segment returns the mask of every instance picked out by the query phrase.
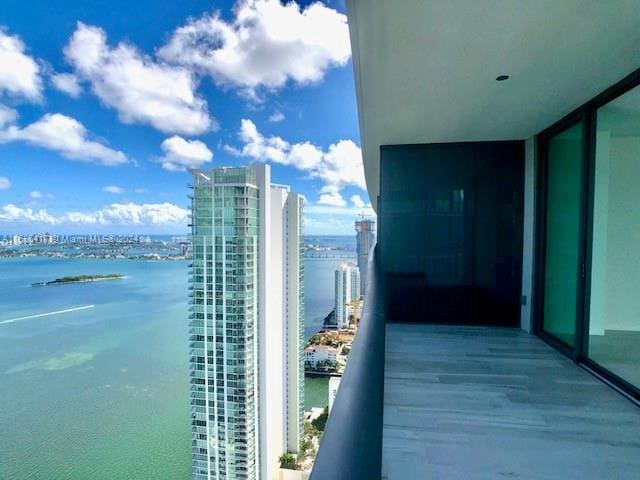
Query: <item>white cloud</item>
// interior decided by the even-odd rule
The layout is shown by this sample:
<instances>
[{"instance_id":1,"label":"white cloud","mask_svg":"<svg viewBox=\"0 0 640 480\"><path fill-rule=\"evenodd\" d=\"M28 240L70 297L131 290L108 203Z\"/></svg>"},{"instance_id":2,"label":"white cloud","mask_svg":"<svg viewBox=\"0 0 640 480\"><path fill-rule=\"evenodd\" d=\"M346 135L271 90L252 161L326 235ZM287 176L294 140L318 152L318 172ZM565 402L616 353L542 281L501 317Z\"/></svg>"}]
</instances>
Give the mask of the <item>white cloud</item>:
<instances>
[{"instance_id":1,"label":"white cloud","mask_svg":"<svg viewBox=\"0 0 640 480\"><path fill-rule=\"evenodd\" d=\"M56 197L51 193L42 192L38 190L34 190L29 193L29 198L36 201L43 199L52 199Z\"/></svg>"},{"instance_id":2,"label":"white cloud","mask_svg":"<svg viewBox=\"0 0 640 480\"><path fill-rule=\"evenodd\" d=\"M312 170L318 168L322 163L324 155L320 148L308 142L298 143L292 145L288 155L289 163L302 170Z\"/></svg>"},{"instance_id":3,"label":"white cloud","mask_svg":"<svg viewBox=\"0 0 640 480\"><path fill-rule=\"evenodd\" d=\"M123 194L125 190L121 187L114 185L109 185L102 188L103 191L108 193L117 194Z\"/></svg>"},{"instance_id":4,"label":"white cloud","mask_svg":"<svg viewBox=\"0 0 640 480\"><path fill-rule=\"evenodd\" d=\"M81 94L82 90L76 75L67 73L59 73L51 76L51 80L55 88L62 92L66 93L73 98L77 98Z\"/></svg>"},{"instance_id":5,"label":"white cloud","mask_svg":"<svg viewBox=\"0 0 640 480\"><path fill-rule=\"evenodd\" d=\"M241 150L234 150L238 155L249 157L263 161L268 160L278 163L288 165L292 165L302 170L307 170L315 167L322 160L322 153L318 148L307 142L302 144L296 144L292 146L290 143L277 136L265 137L258 131L256 126L250 119L242 119L239 137L244 144ZM233 148L228 150L233 152Z\"/></svg>"},{"instance_id":6,"label":"white cloud","mask_svg":"<svg viewBox=\"0 0 640 480\"><path fill-rule=\"evenodd\" d=\"M146 193L147 191L147 189L145 188L137 188L133 191L135 191L135 193L139 194Z\"/></svg>"},{"instance_id":7,"label":"white cloud","mask_svg":"<svg viewBox=\"0 0 640 480\"><path fill-rule=\"evenodd\" d=\"M36 211L30 208L20 208L12 204L8 204L0 208L0 223L4 222L23 223L40 223L52 225L56 224L56 219L44 210L40 210Z\"/></svg>"},{"instance_id":8,"label":"white cloud","mask_svg":"<svg viewBox=\"0 0 640 480\"><path fill-rule=\"evenodd\" d=\"M182 227L186 226L189 211L170 203L155 204L115 203L96 211L86 212L70 211L58 216L50 214L44 209L36 210L18 207L10 203L0 208L0 223L38 223L52 225L68 225L72 224L81 225L127 226L134 227L146 226L155 227L169 226Z\"/></svg>"},{"instance_id":9,"label":"white cloud","mask_svg":"<svg viewBox=\"0 0 640 480\"><path fill-rule=\"evenodd\" d=\"M141 53L132 45L121 43L112 49L107 43L106 34L102 29L79 22L76 30L64 50L65 56L80 78L90 82L92 90L106 105L116 109L122 122L148 124L165 133L201 134L215 127L215 122L208 114L207 102L196 94L196 79L189 70L155 61L150 57Z\"/></svg>"},{"instance_id":10,"label":"white cloud","mask_svg":"<svg viewBox=\"0 0 640 480\"><path fill-rule=\"evenodd\" d=\"M113 204L101 210L94 215L100 223L120 225L152 225L181 224L186 223L189 211L170 203L165 202L161 204L136 204L132 203L124 204Z\"/></svg>"},{"instance_id":11,"label":"white cloud","mask_svg":"<svg viewBox=\"0 0 640 480\"><path fill-rule=\"evenodd\" d=\"M313 205L305 206L304 211L305 215L318 216L323 216L327 217L332 216L341 216L352 217L353 219L362 214L368 217L375 217L376 215L370 204L366 204L363 208L358 208L351 206L341 206L323 205L318 203Z\"/></svg>"},{"instance_id":12,"label":"white cloud","mask_svg":"<svg viewBox=\"0 0 640 480\"><path fill-rule=\"evenodd\" d=\"M361 195L354 194L350 199L352 203L355 208L361 209L365 207L365 203L360 196Z\"/></svg>"},{"instance_id":13,"label":"white cloud","mask_svg":"<svg viewBox=\"0 0 640 480\"><path fill-rule=\"evenodd\" d=\"M323 201L323 195L331 195L332 188L325 188L320 200L314 204L304 206L305 230L308 234L333 234L338 235L353 234L354 222L360 215L364 215L369 218L376 220L376 214L370 204L366 203L358 194L351 197L351 205L347 205L346 201L332 203ZM353 197L358 197L355 201ZM358 200L363 204L361 206Z\"/></svg>"},{"instance_id":14,"label":"white cloud","mask_svg":"<svg viewBox=\"0 0 640 480\"><path fill-rule=\"evenodd\" d=\"M338 143L330 145L328 151L323 154L323 159L318 168L313 174L321 179L327 184L341 187L349 185L354 185L359 187L364 191L366 187L361 150L352 140L340 140Z\"/></svg>"},{"instance_id":15,"label":"white cloud","mask_svg":"<svg viewBox=\"0 0 640 480\"><path fill-rule=\"evenodd\" d=\"M35 60L25 53L25 45L19 37L10 35L0 28L0 93L6 92L10 95L24 98L31 101L41 101L43 86L40 76L40 68Z\"/></svg>"},{"instance_id":16,"label":"white cloud","mask_svg":"<svg viewBox=\"0 0 640 480\"><path fill-rule=\"evenodd\" d=\"M225 150L230 153L240 156L250 157L262 161L270 161L286 165L290 165L300 170L309 172L310 176L321 180L326 187L332 187L332 191L325 190L324 201L328 202L341 203L335 193L345 186L354 185L364 190L366 189L362 159L361 150L352 140L342 140L332 145L326 150L309 142L292 144L277 136L266 137L259 132L255 124L250 119L242 119L239 137L243 144L242 149L226 145Z\"/></svg>"},{"instance_id":17,"label":"white cloud","mask_svg":"<svg viewBox=\"0 0 640 480\"><path fill-rule=\"evenodd\" d=\"M278 111L269 116L269 121L275 123L283 121L285 119L285 115L282 112Z\"/></svg>"},{"instance_id":18,"label":"white cloud","mask_svg":"<svg viewBox=\"0 0 640 480\"><path fill-rule=\"evenodd\" d=\"M0 190L5 190L10 188L11 187L11 183L9 179L6 177L0 177Z\"/></svg>"},{"instance_id":19,"label":"white cloud","mask_svg":"<svg viewBox=\"0 0 640 480\"><path fill-rule=\"evenodd\" d=\"M346 207L347 203L344 199L340 193L338 188L334 186L326 186L322 189L320 197L317 203L320 205L325 205L339 207Z\"/></svg>"},{"instance_id":20,"label":"white cloud","mask_svg":"<svg viewBox=\"0 0 640 480\"><path fill-rule=\"evenodd\" d=\"M275 136L265 138L257 129L254 123L250 120L242 118L239 136L244 144L241 150L237 151L240 155L250 157L261 160L269 160L283 164L291 164L287 154L291 147L289 143L284 141L282 138Z\"/></svg>"},{"instance_id":21,"label":"white cloud","mask_svg":"<svg viewBox=\"0 0 640 480\"><path fill-rule=\"evenodd\" d=\"M0 144L15 141L22 141L55 151L72 160L98 163L111 166L126 163L127 159L123 152L114 150L97 141L89 140L86 128L79 122L73 118L57 113L45 115L37 121L23 128L13 125L4 130L0 131Z\"/></svg>"},{"instance_id":22,"label":"white cloud","mask_svg":"<svg viewBox=\"0 0 640 480\"><path fill-rule=\"evenodd\" d=\"M318 234L345 235L353 235L354 227L354 222L361 212L351 208L347 208L324 206L314 206L310 207L305 207L304 228L306 234L314 235ZM367 216L375 221L376 217L372 210L367 210Z\"/></svg>"},{"instance_id":23,"label":"white cloud","mask_svg":"<svg viewBox=\"0 0 640 480\"><path fill-rule=\"evenodd\" d=\"M281 4L279 0L239 0L234 9L233 21L225 21L218 12L192 20L175 30L170 40L158 53L165 60L197 69L210 75L218 85L238 87L248 94L254 97L258 88L277 89L284 86L290 79L299 85L320 81L329 68L347 64L351 54L348 28L346 16L316 1L303 9L293 1Z\"/></svg>"},{"instance_id":24,"label":"white cloud","mask_svg":"<svg viewBox=\"0 0 640 480\"><path fill-rule=\"evenodd\" d=\"M207 162L211 161L213 154L205 144L198 140L186 140L179 136L173 136L162 141L161 147L165 154L160 160L164 169L172 171L181 171L187 168L197 168Z\"/></svg>"},{"instance_id":25,"label":"white cloud","mask_svg":"<svg viewBox=\"0 0 640 480\"><path fill-rule=\"evenodd\" d=\"M352 235L354 226L353 219L351 218L338 218L329 216L325 217L317 217L305 215L304 220L304 228L305 234L312 235Z\"/></svg>"},{"instance_id":26,"label":"white cloud","mask_svg":"<svg viewBox=\"0 0 640 480\"><path fill-rule=\"evenodd\" d=\"M0 104L0 129L6 125L13 124L17 120L18 116L18 112L13 109Z\"/></svg>"}]
</instances>

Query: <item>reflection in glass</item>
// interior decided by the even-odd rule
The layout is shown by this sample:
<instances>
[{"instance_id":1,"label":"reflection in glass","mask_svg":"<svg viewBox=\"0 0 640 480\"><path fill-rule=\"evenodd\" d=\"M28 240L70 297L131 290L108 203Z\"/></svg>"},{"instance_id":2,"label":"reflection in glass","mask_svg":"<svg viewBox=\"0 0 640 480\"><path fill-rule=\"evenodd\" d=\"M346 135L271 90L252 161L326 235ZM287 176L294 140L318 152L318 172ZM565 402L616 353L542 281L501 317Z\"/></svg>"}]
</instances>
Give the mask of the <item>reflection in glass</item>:
<instances>
[{"instance_id":1,"label":"reflection in glass","mask_svg":"<svg viewBox=\"0 0 640 480\"><path fill-rule=\"evenodd\" d=\"M597 115L596 151L594 179L594 208L588 357L633 385L640 386L640 88L635 88L599 109Z\"/></svg>"},{"instance_id":2,"label":"reflection in glass","mask_svg":"<svg viewBox=\"0 0 640 480\"><path fill-rule=\"evenodd\" d=\"M576 312L579 265L580 215L580 190L582 155L582 122L561 132L550 139L548 149L545 245L545 264L543 330L573 348L575 341Z\"/></svg>"},{"instance_id":3,"label":"reflection in glass","mask_svg":"<svg viewBox=\"0 0 640 480\"><path fill-rule=\"evenodd\" d=\"M524 146L522 141L388 146L381 147L380 205L379 214L379 250L385 286L386 317L388 322L413 322L515 326L519 321L521 285L522 245L522 205Z\"/></svg>"}]
</instances>

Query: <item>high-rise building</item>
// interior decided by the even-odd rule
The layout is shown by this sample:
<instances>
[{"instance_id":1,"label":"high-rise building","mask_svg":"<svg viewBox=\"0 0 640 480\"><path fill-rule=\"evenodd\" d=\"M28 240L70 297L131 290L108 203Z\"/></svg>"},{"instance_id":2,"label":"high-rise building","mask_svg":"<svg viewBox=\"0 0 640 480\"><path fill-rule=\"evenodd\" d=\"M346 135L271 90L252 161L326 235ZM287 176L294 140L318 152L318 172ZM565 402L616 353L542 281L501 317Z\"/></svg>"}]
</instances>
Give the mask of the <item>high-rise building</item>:
<instances>
[{"instance_id":1,"label":"high-rise building","mask_svg":"<svg viewBox=\"0 0 640 480\"><path fill-rule=\"evenodd\" d=\"M355 265L351 265L349 276L350 289L349 302L360 299L361 295L361 282L360 269Z\"/></svg>"},{"instance_id":2,"label":"high-rise building","mask_svg":"<svg viewBox=\"0 0 640 480\"><path fill-rule=\"evenodd\" d=\"M355 221L357 258L357 263L360 273L360 294L364 297L367 283L367 265L369 257L369 252L374 243L374 221L372 220L361 218L363 219Z\"/></svg>"},{"instance_id":3,"label":"high-rise building","mask_svg":"<svg viewBox=\"0 0 640 480\"><path fill-rule=\"evenodd\" d=\"M358 267L352 264L342 263L335 272L335 285L334 322L337 328L343 328L349 325L349 311L348 304L360 297L360 275Z\"/></svg>"},{"instance_id":4,"label":"high-rise building","mask_svg":"<svg viewBox=\"0 0 640 480\"><path fill-rule=\"evenodd\" d=\"M193 261L190 274L190 348L193 479L271 480L276 474L279 456L285 452L297 453L301 436L303 408L303 328L302 199L287 187L271 184L269 166L262 164L243 168L219 168L209 171L193 170L192 225Z\"/></svg>"}]
</instances>

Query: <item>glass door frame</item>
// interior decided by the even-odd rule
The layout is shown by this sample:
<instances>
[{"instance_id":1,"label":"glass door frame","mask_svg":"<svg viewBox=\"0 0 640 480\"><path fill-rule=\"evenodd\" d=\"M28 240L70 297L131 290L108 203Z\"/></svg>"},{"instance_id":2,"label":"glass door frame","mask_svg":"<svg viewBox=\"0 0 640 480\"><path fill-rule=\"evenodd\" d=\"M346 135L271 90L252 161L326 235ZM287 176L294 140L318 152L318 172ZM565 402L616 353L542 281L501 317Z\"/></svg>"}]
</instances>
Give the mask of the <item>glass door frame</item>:
<instances>
[{"instance_id":1,"label":"glass door frame","mask_svg":"<svg viewBox=\"0 0 640 480\"><path fill-rule=\"evenodd\" d=\"M534 330L537 335L570 358L576 361L583 355L585 345L582 341L585 313L586 235L586 210L588 179L588 172L584 160L588 153L590 132L588 115L582 111L577 111L569 115L539 134L537 138L537 154L536 231L536 282L535 313ZM563 342L544 330L544 293L546 249L547 206L549 153L550 140L557 135L575 126L582 124L580 181L578 258L576 304L576 323L574 331L574 347Z\"/></svg>"},{"instance_id":2,"label":"glass door frame","mask_svg":"<svg viewBox=\"0 0 640 480\"><path fill-rule=\"evenodd\" d=\"M590 303L591 297L593 235L596 148L596 118L598 109L623 94L640 85L640 68L624 78L538 134L536 140L535 235L534 277L533 292L533 332L547 343L578 363L635 402L640 406L640 385L633 385L597 363L588 357ZM545 262L546 254L546 206L549 141L554 136L581 122L583 123L582 142L582 166L581 173L579 257L578 286L576 309L576 319L574 349L543 330Z\"/></svg>"}]
</instances>

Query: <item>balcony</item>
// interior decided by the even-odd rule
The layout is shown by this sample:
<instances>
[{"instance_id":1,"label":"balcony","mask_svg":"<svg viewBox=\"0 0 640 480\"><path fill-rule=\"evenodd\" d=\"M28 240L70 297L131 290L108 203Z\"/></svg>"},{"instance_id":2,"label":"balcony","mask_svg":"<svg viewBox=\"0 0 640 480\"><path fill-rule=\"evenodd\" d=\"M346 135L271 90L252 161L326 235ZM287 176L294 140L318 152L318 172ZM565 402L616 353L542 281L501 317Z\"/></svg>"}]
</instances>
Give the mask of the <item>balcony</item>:
<instances>
[{"instance_id":1,"label":"balcony","mask_svg":"<svg viewBox=\"0 0 640 480\"><path fill-rule=\"evenodd\" d=\"M617 391L536 337L518 328L419 324L385 323L382 286L377 264L373 259L369 265L367 296L358 334L325 431L311 476L311 480L370 479L483 479L510 478L535 479L575 479L635 478L640 470L640 409Z\"/></svg>"},{"instance_id":2,"label":"balcony","mask_svg":"<svg viewBox=\"0 0 640 480\"><path fill-rule=\"evenodd\" d=\"M485 479L508 478L547 479L566 478L597 479L610 478L631 479L640 473L640 410L617 392L536 337L519 329L483 327L387 324L385 352L382 479L430 478L439 479Z\"/></svg>"}]
</instances>

